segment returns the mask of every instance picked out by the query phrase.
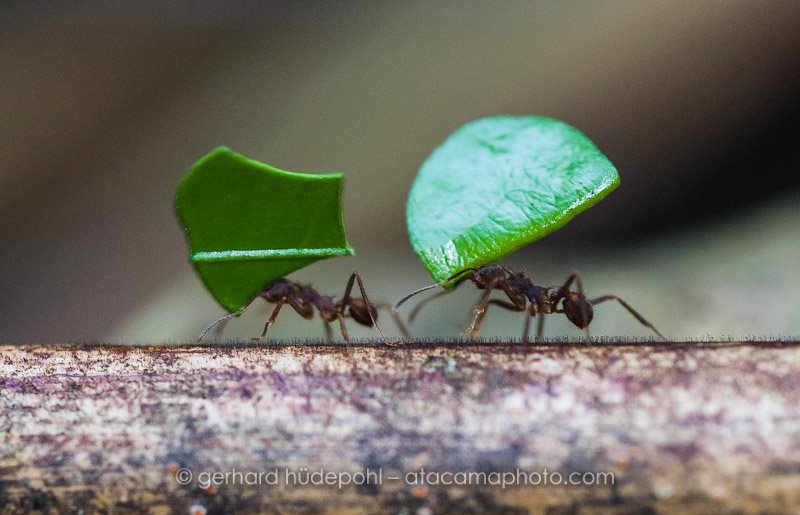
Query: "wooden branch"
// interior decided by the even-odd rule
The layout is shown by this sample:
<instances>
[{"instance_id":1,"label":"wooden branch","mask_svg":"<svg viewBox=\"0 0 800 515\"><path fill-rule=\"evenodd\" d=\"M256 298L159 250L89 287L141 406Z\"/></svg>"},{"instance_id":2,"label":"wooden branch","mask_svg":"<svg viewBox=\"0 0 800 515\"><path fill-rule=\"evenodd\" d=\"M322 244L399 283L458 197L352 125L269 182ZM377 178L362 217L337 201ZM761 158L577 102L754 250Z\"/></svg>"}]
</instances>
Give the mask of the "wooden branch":
<instances>
[{"instance_id":1,"label":"wooden branch","mask_svg":"<svg viewBox=\"0 0 800 515\"><path fill-rule=\"evenodd\" d=\"M263 345L147 347L101 346L0 346L0 510L42 511L263 512L448 512L625 512L651 510L670 512L755 511L788 512L800 508L800 345L774 344L611 346L410 345L405 347ZM370 484L298 486L305 468L322 480L361 480L352 474L373 472ZM593 484L552 484L589 478ZM447 479L469 485L443 485Z\"/></svg>"}]
</instances>

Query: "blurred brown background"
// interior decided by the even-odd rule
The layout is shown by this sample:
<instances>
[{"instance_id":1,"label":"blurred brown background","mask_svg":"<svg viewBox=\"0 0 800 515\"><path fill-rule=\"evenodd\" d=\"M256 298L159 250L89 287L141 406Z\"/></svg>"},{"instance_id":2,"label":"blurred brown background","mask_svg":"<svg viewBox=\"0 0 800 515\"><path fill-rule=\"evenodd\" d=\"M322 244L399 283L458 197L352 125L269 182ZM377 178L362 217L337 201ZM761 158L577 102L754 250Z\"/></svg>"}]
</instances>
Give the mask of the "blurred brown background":
<instances>
[{"instance_id":1,"label":"blurred brown background","mask_svg":"<svg viewBox=\"0 0 800 515\"><path fill-rule=\"evenodd\" d=\"M671 337L800 335L798 203L800 196L800 8L795 1L749 2L377 2L313 3L289 1L231 5L205 2L169 7L164 5L16 3L0 6L0 221L0 341L122 340L129 341L190 340L222 311L204 290L187 261L187 245L172 211L175 186L192 163L218 144L287 170L346 173L345 223L357 257L325 260L291 276L339 295L350 271L360 270L373 297L391 300L431 281L409 247L405 232L405 198L416 171L428 153L461 123L493 114L537 114L560 118L585 132L619 168L623 185L609 197L553 235L512 256L507 263L525 267L543 284L557 284L573 269L583 270L590 295L618 292ZM414 330L417 336L456 335L466 322L476 292L466 287L424 312ZM596 335L648 335L621 307L602 305L592 326ZM273 336L321 336L320 322L308 323L288 311L282 314ZM496 311L489 314L486 336L519 336L521 315ZM262 306L229 325L222 337L250 337L258 332L267 309ZM547 334L579 335L565 323L553 320Z\"/></svg>"}]
</instances>

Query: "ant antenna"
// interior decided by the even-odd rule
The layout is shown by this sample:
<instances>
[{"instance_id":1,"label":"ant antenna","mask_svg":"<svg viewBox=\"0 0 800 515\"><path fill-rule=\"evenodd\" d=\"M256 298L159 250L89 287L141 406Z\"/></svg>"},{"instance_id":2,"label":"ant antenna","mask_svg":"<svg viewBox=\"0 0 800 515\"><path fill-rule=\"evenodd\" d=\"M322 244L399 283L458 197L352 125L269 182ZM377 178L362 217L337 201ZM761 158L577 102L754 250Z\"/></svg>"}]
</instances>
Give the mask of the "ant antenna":
<instances>
[{"instance_id":1,"label":"ant antenna","mask_svg":"<svg viewBox=\"0 0 800 515\"><path fill-rule=\"evenodd\" d=\"M217 325L240 315L255 301L256 297L255 297L250 301L246 305L235 312L226 315L218 319L211 324L202 331L197 340L197 343L201 343L205 336Z\"/></svg>"},{"instance_id":2,"label":"ant antenna","mask_svg":"<svg viewBox=\"0 0 800 515\"><path fill-rule=\"evenodd\" d=\"M478 268L470 267L457 272L440 282L420 288L408 294L392 306L392 313L396 313L400 306L415 295L435 288L441 286L443 286L458 278L468 272L473 272L478 270Z\"/></svg>"},{"instance_id":3,"label":"ant antenna","mask_svg":"<svg viewBox=\"0 0 800 515\"><path fill-rule=\"evenodd\" d=\"M445 283L437 283L420 288L408 294L392 306L392 312L396 313L400 306L412 297L418 294L432 289L442 285Z\"/></svg>"}]
</instances>

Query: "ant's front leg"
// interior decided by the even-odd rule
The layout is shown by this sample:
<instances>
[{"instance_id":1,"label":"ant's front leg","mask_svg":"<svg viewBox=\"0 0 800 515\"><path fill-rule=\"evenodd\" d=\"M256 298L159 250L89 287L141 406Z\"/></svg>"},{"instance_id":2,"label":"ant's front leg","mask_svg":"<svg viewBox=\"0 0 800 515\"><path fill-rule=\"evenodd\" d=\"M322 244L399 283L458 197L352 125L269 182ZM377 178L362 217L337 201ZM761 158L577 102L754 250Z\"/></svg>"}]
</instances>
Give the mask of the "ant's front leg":
<instances>
[{"instance_id":1,"label":"ant's front leg","mask_svg":"<svg viewBox=\"0 0 800 515\"><path fill-rule=\"evenodd\" d=\"M479 300L474 307L472 320L468 330L469 337L473 340L479 336L481 326L482 326L488 305L490 296L492 292L497 285L499 279L494 279L486 284L484 291Z\"/></svg>"},{"instance_id":2,"label":"ant's front leg","mask_svg":"<svg viewBox=\"0 0 800 515\"><path fill-rule=\"evenodd\" d=\"M278 299L277 304L270 317L265 324L264 329L260 338L253 338L254 341L264 341L265 338L269 329L274 323L283 305L287 303L301 316L306 319L311 319L313 316L313 306L310 304L303 303L292 297L285 296Z\"/></svg>"},{"instance_id":3,"label":"ant's front leg","mask_svg":"<svg viewBox=\"0 0 800 515\"><path fill-rule=\"evenodd\" d=\"M616 300L633 316L643 325L650 329L660 338L664 341L668 341L653 325L627 303L620 298L614 295L605 295L589 301L592 306L608 300Z\"/></svg>"},{"instance_id":4,"label":"ant's front leg","mask_svg":"<svg viewBox=\"0 0 800 515\"><path fill-rule=\"evenodd\" d=\"M488 305L493 304L499 305L513 311L524 311L526 307L526 301L525 297L513 292L507 283L505 277L499 277L491 280L485 287L485 290L474 309L473 319L469 329L470 338L474 339L478 337L480 329L483 323ZM511 302L489 300L489 298L495 288L501 288Z\"/></svg>"},{"instance_id":5,"label":"ant's front leg","mask_svg":"<svg viewBox=\"0 0 800 515\"><path fill-rule=\"evenodd\" d=\"M282 297L277 301L276 306L273 310L270 316L266 322L263 330L261 336L257 338L253 338L253 340L263 342L269 329L276 319L282 307L286 301L286 297Z\"/></svg>"}]
</instances>

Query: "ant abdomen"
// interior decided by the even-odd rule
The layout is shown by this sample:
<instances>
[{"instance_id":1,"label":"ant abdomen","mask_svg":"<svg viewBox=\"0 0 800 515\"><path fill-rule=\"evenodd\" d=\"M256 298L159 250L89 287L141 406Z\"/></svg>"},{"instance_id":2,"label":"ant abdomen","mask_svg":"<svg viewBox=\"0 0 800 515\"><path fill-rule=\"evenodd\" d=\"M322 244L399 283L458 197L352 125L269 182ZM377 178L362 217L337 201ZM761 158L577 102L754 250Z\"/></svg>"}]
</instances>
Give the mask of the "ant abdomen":
<instances>
[{"instance_id":1,"label":"ant abdomen","mask_svg":"<svg viewBox=\"0 0 800 515\"><path fill-rule=\"evenodd\" d=\"M588 327L593 318L593 308L591 304L584 295L576 292L571 292L563 299L563 311L567 318L576 326L581 329Z\"/></svg>"},{"instance_id":2,"label":"ant abdomen","mask_svg":"<svg viewBox=\"0 0 800 515\"><path fill-rule=\"evenodd\" d=\"M352 298L348 310L351 317L359 324L369 327L373 326L373 320L377 320L377 310L372 304L368 304L361 298Z\"/></svg>"}]
</instances>

